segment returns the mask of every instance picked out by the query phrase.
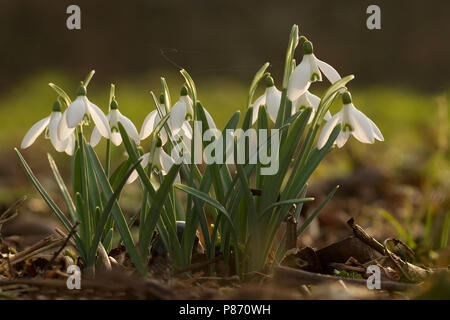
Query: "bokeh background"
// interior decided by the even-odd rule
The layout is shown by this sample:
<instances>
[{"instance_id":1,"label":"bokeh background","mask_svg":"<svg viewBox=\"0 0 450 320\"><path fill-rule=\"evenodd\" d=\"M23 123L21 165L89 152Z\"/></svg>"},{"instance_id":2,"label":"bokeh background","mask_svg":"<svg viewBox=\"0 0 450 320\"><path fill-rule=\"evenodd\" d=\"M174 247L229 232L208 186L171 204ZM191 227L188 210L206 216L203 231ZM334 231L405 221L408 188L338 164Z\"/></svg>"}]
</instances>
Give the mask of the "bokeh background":
<instances>
[{"instance_id":1,"label":"bokeh background","mask_svg":"<svg viewBox=\"0 0 450 320\"><path fill-rule=\"evenodd\" d=\"M177 70L186 67L196 82L201 100L221 127L234 111L244 106L250 81L261 65L267 61L271 63L270 70L279 88L290 27L295 23L314 44L316 55L334 66L342 75L355 74L356 78L350 85L355 104L378 124L385 137L385 142L369 146L360 144L352 139L342 150L334 150L312 180L311 193L319 198L339 182L342 188L310 233L303 241L312 243L317 237L337 236L348 217L355 216L377 236L399 236L421 244L427 248L438 248L442 239L442 230L449 215L450 191L448 105L450 63L449 24L450 3L446 0L410 1L376 1L356 0L334 1L258 1L156 0L152 1L60 0L1 0L0 7L0 197L0 207L4 207L24 194L28 194L27 210L44 216L48 211L23 174L13 151L32 124L47 115L56 96L47 84L52 81L75 95L78 83L93 68L96 73L89 87L89 98L105 110L110 83L116 84L116 94L121 110L140 127L146 114L154 108L149 91L160 92L159 76L165 76L175 98L183 81ZM59 198L45 158L50 144L41 137L24 155L43 182ZM81 6L81 30L67 30L66 25L66 9L71 3ZM367 30L366 25L366 9L371 3L381 6L381 30ZM63 169L68 167L69 159L62 155L56 155ZM393 227L386 213L395 218L404 230ZM325 83L314 86L317 95L326 87ZM317 232L332 227L333 233ZM130 200L130 212L135 204Z\"/></svg>"}]
</instances>

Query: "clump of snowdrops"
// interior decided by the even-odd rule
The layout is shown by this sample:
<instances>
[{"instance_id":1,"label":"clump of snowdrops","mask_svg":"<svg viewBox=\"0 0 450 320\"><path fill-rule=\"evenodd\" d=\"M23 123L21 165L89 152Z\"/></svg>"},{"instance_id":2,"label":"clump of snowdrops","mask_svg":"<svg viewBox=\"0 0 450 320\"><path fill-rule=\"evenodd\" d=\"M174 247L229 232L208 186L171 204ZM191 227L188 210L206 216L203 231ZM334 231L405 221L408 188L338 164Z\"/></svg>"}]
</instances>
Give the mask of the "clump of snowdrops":
<instances>
[{"instance_id":1,"label":"clump of snowdrops","mask_svg":"<svg viewBox=\"0 0 450 320\"><path fill-rule=\"evenodd\" d=\"M20 152L16 152L27 175L67 231L71 231L75 224L79 224L74 235L76 246L85 268L92 271L99 262L101 254L114 248L113 235L117 233L137 271L144 276L147 271L150 250L155 229L176 270L189 266L196 237L200 233L207 258L212 259L218 254L223 254L225 261L233 263L237 274L261 269L269 263L276 265L286 253L286 236L279 242L274 240L288 214L299 220L303 202L315 200L307 196L307 182L311 175L333 146L342 147L351 135L363 143L374 143L375 139L383 141L383 136L375 124L353 105L351 96L346 86L353 76L341 77L335 69L315 56L312 43L305 36L299 36L298 27L294 25L290 34L281 89L277 89L274 80L267 71L269 64L265 64L256 74L251 84L245 113L235 112L222 130L217 129L213 118L200 102L195 83L185 70L180 71L185 81L177 101L162 77L162 95L158 97L151 93L155 109L144 119L140 132L120 110L115 94L115 86L111 85L107 115L88 98L88 87L94 71L81 82L73 101L63 89L54 84L49 85L58 93L50 115L34 124L24 137L21 147L26 149L44 132L56 151L66 153L71 157L72 179L70 187L64 182L50 153L48 159L67 208L59 208L34 174ZM134 181L139 181L142 201L136 205L137 213L131 217L124 215L118 201L124 188ZM298 238L337 190L337 185L297 229ZM322 81L323 75L331 84L320 98L309 91L311 83ZM271 156L277 170L264 174L269 164L256 156L262 149ZM111 148L125 148L127 155L126 160L111 159ZM100 159L94 149L101 141L103 137L106 141L106 155ZM342 109L333 116L328 109L335 100L342 101ZM240 161L234 152L242 141L248 151ZM206 161L200 156L202 148L209 150L216 161ZM133 238L131 230L135 218L140 220L137 237ZM297 65L293 55L298 46L303 55L301 62ZM265 86L264 94L254 100L257 86ZM177 223L185 221L182 236L177 235ZM94 126L90 136L85 133L87 126ZM246 133L255 128L256 137ZM222 137L232 137L224 143ZM187 195L183 201L181 195L184 191ZM144 148L143 140L149 140Z\"/></svg>"}]
</instances>

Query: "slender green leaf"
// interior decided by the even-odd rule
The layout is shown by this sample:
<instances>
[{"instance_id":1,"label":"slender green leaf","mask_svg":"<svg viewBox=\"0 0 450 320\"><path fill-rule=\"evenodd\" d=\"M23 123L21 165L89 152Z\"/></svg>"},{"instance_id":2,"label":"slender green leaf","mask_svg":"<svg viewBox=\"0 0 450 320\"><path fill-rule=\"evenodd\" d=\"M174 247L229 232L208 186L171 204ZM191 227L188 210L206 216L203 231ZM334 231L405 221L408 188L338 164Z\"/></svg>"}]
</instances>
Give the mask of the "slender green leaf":
<instances>
[{"instance_id":1,"label":"slender green leaf","mask_svg":"<svg viewBox=\"0 0 450 320\"><path fill-rule=\"evenodd\" d=\"M302 225L297 231L297 237L301 235L303 232L317 216L330 199L332 198L335 193L339 188L338 184L327 196L324 200L308 217Z\"/></svg>"},{"instance_id":2,"label":"slender green leaf","mask_svg":"<svg viewBox=\"0 0 450 320\"><path fill-rule=\"evenodd\" d=\"M15 151L23 168L24 168L26 174L44 200L56 215L67 231L70 232L73 227L71 223L48 194L38 180L34 174L17 148L14 148ZM78 249L83 257L86 257L86 253L84 247L78 234L75 234L74 237Z\"/></svg>"},{"instance_id":3,"label":"slender green leaf","mask_svg":"<svg viewBox=\"0 0 450 320\"><path fill-rule=\"evenodd\" d=\"M65 201L73 221L77 221L75 206L66 186L60 174L56 164L52 156L48 153L47 156L56 181Z\"/></svg>"},{"instance_id":4,"label":"slender green leaf","mask_svg":"<svg viewBox=\"0 0 450 320\"><path fill-rule=\"evenodd\" d=\"M112 210L112 214L118 230L121 236L123 242L130 257L132 261L135 265L138 271L141 275L145 275L147 271L144 263L141 257L137 251L134 245L132 237L125 218L119 206L115 200ZM92 165L95 173L97 177L99 183L106 198L109 199L113 196L113 191L110 185L107 177L105 173L97 156L91 146L86 145L86 149L88 158Z\"/></svg>"},{"instance_id":5,"label":"slender green leaf","mask_svg":"<svg viewBox=\"0 0 450 320\"><path fill-rule=\"evenodd\" d=\"M110 215L111 211L128 179L131 174L135 169L139 163L137 161L132 167L128 169L126 173L122 178L118 186L112 195L109 199L103 211L100 216L100 220L99 220L95 231L90 250L89 256L90 260L95 260L95 256L97 251L98 245L100 243L101 237L104 232L104 229Z\"/></svg>"},{"instance_id":6,"label":"slender green leaf","mask_svg":"<svg viewBox=\"0 0 450 320\"><path fill-rule=\"evenodd\" d=\"M269 205L266 209L262 211L262 215L264 215L266 213L271 211L271 209L272 209L279 206L290 205L300 203L315 201L313 197L307 197L309 198L305 198L293 199L285 200L273 203L274 204Z\"/></svg>"},{"instance_id":7,"label":"slender green leaf","mask_svg":"<svg viewBox=\"0 0 450 320\"><path fill-rule=\"evenodd\" d=\"M181 165L174 164L169 171L165 177L156 194L153 201L148 215L146 221L140 223L144 223L143 232L139 236L139 245L142 256L146 258L148 254L151 238L155 227L161 213L162 209L167 197L171 190L173 182L176 178L178 174Z\"/></svg>"},{"instance_id":8,"label":"slender green leaf","mask_svg":"<svg viewBox=\"0 0 450 320\"><path fill-rule=\"evenodd\" d=\"M49 83L49 85L60 97L64 99L64 101L68 107L71 103L71 100L68 94L61 88L55 84L51 83Z\"/></svg>"},{"instance_id":9,"label":"slender green leaf","mask_svg":"<svg viewBox=\"0 0 450 320\"><path fill-rule=\"evenodd\" d=\"M247 103L247 108L249 108L255 92L257 88L259 82L266 77L266 73L265 72L268 67L269 67L270 63L268 62L266 62L257 72L254 77L250 86L248 98Z\"/></svg>"}]
</instances>

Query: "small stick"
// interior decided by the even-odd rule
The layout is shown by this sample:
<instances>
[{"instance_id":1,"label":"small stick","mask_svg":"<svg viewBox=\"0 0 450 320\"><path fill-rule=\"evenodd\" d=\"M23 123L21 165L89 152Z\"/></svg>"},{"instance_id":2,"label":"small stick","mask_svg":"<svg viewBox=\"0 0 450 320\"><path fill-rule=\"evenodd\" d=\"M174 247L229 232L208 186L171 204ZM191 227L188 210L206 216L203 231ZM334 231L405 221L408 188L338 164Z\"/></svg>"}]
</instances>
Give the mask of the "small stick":
<instances>
[{"instance_id":1,"label":"small stick","mask_svg":"<svg viewBox=\"0 0 450 320\"><path fill-rule=\"evenodd\" d=\"M294 205L293 205L290 210L287 217L286 218L286 249L288 250L292 249L297 248L297 221L295 218L294 214L296 206Z\"/></svg>"},{"instance_id":2,"label":"small stick","mask_svg":"<svg viewBox=\"0 0 450 320\"><path fill-rule=\"evenodd\" d=\"M341 263L330 263L329 266L339 270L351 271L353 272L364 273L366 272L366 268L355 266L348 265Z\"/></svg>"},{"instance_id":3,"label":"small stick","mask_svg":"<svg viewBox=\"0 0 450 320\"><path fill-rule=\"evenodd\" d=\"M354 218L352 218L347 221L347 223L352 229L355 236L363 242L369 246L383 255L385 255L385 253L384 246L374 238L366 233L365 230L354 222Z\"/></svg>"},{"instance_id":4,"label":"small stick","mask_svg":"<svg viewBox=\"0 0 450 320\"><path fill-rule=\"evenodd\" d=\"M11 259L11 263L16 263L17 260L21 260L25 256L35 251L52 243L54 240L52 236L48 236L35 244L14 255Z\"/></svg>"},{"instance_id":5,"label":"small stick","mask_svg":"<svg viewBox=\"0 0 450 320\"><path fill-rule=\"evenodd\" d=\"M80 222L76 221L61 247L54 253L50 261L45 265L43 269L39 272L38 277L43 275L49 267L53 264L57 257L61 252L67 245L70 240L75 233L76 231L76 227L80 224L78 223Z\"/></svg>"},{"instance_id":6,"label":"small stick","mask_svg":"<svg viewBox=\"0 0 450 320\"><path fill-rule=\"evenodd\" d=\"M7 210L0 214L0 219L8 219L8 217L7 217L10 212L17 207L28 198L25 196L22 197L22 198L14 202ZM15 213L11 214L14 215ZM3 220L2 222L4 222ZM6 218L3 218L4 217Z\"/></svg>"}]
</instances>

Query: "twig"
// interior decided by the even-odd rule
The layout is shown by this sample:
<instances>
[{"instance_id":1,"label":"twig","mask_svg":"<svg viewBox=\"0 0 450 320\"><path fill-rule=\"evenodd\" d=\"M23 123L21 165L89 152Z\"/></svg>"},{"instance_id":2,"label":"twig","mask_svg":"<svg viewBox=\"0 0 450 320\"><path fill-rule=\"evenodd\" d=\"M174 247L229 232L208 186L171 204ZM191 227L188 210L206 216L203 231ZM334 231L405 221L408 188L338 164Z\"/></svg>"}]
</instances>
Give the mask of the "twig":
<instances>
[{"instance_id":1,"label":"twig","mask_svg":"<svg viewBox=\"0 0 450 320\"><path fill-rule=\"evenodd\" d=\"M52 236L48 236L35 244L14 255L11 259L11 263L16 263L22 261L24 257L28 256L31 253L43 247L47 246L53 242L54 240Z\"/></svg>"},{"instance_id":2,"label":"twig","mask_svg":"<svg viewBox=\"0 0 450 320\"><path fill-rule=\"evenodd\" d=\"M14 209L19 206L22 202L24 202L27 198L28 197L24 196L22 198L16 201L11 205L10 206L7 210L0 214L0 219L8 219L7 215Z\"/></svg>"},{"instance_id":3,"label":"twig","mask_svg":"<svg viewBox=\"0 0 450 320\"><path fill-rule=\"evenodd\" d=\"M352 266L341 263L330 263L329 266L339 270L351 271L352 272L364 273L366 272L366 268L356 266Z\"/></svg>"},{"instance_id":4,"label":"twig","mask_svg":"<svg viewBox=\"0 0 450 320\"><path fill-rule=\"evenodd\" d=\"M352 229L355 236L363 242L369 246L383 255L385 254L384 246L374 238L366 233L365 230L354 222L354 218L352 218L347 221L347 223Z\"/></svg>"},{"instance_id":5,"label":"twig","mask_svg":"<svg viewBox=\"0 0 450 320\"><path fill-rule=\"evenodd\" d=\"M76 232L76 227L80 224L78 223L80 222L76 221L71 230L67 236L64 242L60 248L54 253L51 259L43 268L39 273L37 276L41 276L45 273L48 268L49 267L53 264L57 257L66 246L72 237Z\"/></svg>"},{"instance_id":6,"label":"twig","mask_svg":"<svg viewBox=\"0 0 450 320\"><path fill-rule=\"evenodd\" d=\"M286 218L286 249L288 250L292 249L297 248L297 220L296 220L294 215L296 207L294 203L290 209L288 214Z\"/></svg>"},{"instance_id":7,"label":"twig","mask_svg":"<svg viewBox=\"0 0 450 320\"><path fill-rule=\"evenodd\" d=\"M387 238L384 242L384 247L387 255L394 264L401 272L408 281L414 282L418 282L422 281L432 274L434 273L434 271L425 269L410 263L404 261L394 253L390 251L387 245L389 241L394 241L397 239Z\"/></svg>"}]
</instances>

